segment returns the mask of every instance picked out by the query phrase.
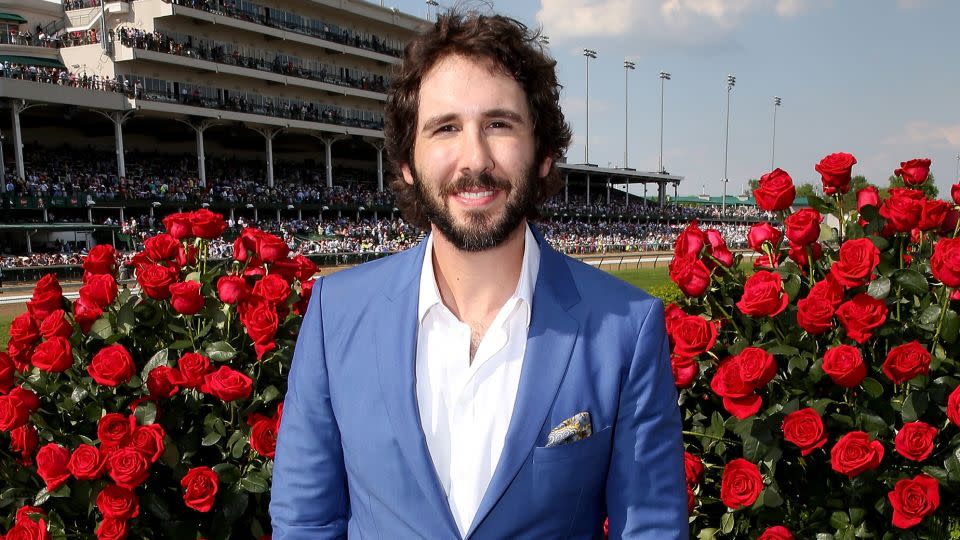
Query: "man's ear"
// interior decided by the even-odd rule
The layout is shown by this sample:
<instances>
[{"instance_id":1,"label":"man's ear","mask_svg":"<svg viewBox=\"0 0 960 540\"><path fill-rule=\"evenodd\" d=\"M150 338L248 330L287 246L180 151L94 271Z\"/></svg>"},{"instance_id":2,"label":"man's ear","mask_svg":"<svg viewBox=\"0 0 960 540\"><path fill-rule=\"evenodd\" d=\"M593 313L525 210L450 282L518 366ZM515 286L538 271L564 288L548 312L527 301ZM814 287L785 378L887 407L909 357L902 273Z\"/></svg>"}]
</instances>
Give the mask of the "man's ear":
<instances>
[{"instance_id":1,"label":"man's ear","mask_svg":"<svg viewBox=\"0 0 960 540\"><path fill-rule=\"evenodd\" d=\"M553 164L553 160L550 156L546 156L543 160L539 166L538 174L539 178L545 178L549 172Z\"/></svg>"},{"instance_id":2,"label":"man's ear","mask_svg":"<svg viewBox=\"0 0 960 540\"><path fill-rule=\"evenodd\" d=\"M403 163L400 167L403 178L406 183L410 185L414 185L414 177L411 169L408 163Z\"/></svg>"}]
</instances>

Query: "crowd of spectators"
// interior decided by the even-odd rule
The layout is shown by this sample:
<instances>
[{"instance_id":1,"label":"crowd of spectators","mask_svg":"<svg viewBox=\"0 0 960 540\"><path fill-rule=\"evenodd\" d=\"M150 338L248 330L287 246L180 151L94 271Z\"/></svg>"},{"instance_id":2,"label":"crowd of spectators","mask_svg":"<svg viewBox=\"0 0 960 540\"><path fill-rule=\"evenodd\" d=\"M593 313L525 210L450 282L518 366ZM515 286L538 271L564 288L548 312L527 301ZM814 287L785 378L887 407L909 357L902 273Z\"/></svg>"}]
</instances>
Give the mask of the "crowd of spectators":
<instances>
[{"instance_id":1,"label":"crowd of spectators","mask_svg":"<svg viewBox=\"0 0 960 540\"><path fill-rule=\"evenodd\" d=\"M243 56L239 49L230 44L223 44L215 42L207 43L202 39L195 42L190 35L187 41L179 41L159 31L148 32L141 29L121 27L117 32L120 43L128 47L182 56L298 77L336 85L379 92L385 92L390 81L379 75L372 75L351 76L348 70L341 69L334 73L321 66L319 70L312 70L303 66L301 60L298 64L288 56L285 61L278 52L272 60L261 57Z\"/></svg>"}]
</instances>

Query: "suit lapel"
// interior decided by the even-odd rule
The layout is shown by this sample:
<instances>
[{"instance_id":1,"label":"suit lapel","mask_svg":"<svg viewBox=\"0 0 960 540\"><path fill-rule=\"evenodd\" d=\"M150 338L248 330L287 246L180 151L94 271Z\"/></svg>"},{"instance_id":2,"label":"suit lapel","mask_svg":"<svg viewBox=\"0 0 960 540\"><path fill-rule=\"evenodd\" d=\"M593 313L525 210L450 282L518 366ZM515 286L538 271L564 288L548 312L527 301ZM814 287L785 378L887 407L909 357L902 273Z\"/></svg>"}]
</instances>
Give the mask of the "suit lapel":
<instances>
[{"instance_id":1,"label":"suit lapel","mask_svg":"<svg viewBox=\"0 0 960 540\"><path fill-rule=\"evenodd\" d=\"M425 239L417 248L396 256L407 258L400 265L394 281L384 288L384 292L371 307L375 314L375 341L381 390L399 447L413 474L432 507L436 508L452 537L459 538L459 534L427 447L421 424L416 394L416 373L417 312L419 297L419 276L426 249Z\"/></svg>"},{"instance_id":2,"label":"suit lapel","mask_svg":"<svg viewBox=\"0 0 960 540\"><path fill-rule=\"evenodd\" d=\"M548 245L535 226L533 230L541 249L541 258L533 300L532 313L521 377L511 420L500 459L467 536L474 532L501 498L534 447L566 371L578 333L579 322L567 313L568 309L579 301L579 296L566 262L563 257Z\"/></svg>"}]
</instances>

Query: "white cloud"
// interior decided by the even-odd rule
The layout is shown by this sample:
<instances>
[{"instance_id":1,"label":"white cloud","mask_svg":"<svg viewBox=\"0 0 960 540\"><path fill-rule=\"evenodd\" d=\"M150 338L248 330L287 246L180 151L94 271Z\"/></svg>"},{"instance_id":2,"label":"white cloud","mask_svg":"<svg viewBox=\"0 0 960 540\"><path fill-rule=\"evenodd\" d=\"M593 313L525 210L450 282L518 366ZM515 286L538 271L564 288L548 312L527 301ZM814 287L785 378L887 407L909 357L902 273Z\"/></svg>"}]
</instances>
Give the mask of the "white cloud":
<instances>
[{"instance_id":1,"label":"white cloud","mask_svg":"<svg viewBox=\"0 0 960 540\"><path fill-rule=\"evenodd\" d=\"M663 46L700 46L724 41L742 22L748 14L770 12L782 17L797 16L831 0L541 0L537 18L547 34L556 41L589 37L613 37L629 35L632 40Z\"/></svg>"},{"instance_id":2,"label":"white cloud","mask_svg":"<svg viewBox=\"0 0 960 540\"><path fill-rule=\"evenodd\" d=\"M960 124L951 125L947 124L938 125L925 121L915 121L908 124L897 134L884 139L883 143L889 145L901 145L936 147L955 147L960 146Z\"/></svg>"}]
</instances>

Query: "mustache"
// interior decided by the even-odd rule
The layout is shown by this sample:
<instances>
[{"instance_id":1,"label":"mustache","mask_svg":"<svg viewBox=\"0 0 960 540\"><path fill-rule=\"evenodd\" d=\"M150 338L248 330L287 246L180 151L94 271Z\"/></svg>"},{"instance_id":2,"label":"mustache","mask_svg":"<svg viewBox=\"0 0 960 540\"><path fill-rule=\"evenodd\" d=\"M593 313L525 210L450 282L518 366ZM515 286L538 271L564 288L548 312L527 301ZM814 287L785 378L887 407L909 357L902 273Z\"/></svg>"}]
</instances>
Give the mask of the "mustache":
<instances>
[{"instance_id":1,"label":"mustache","mask_svg":"<svg viewBox=\"0 0 960 540\"><path fill-rule=\"evenodd\" d=\"M459 177L454 181L446 185L441 188L441 196L447 197L456 193L469 190L498 190L509 191L511 187L510 182L495 177L488 172L484 172L479 175L463 175Z\"/></svg>"}]
</instances>

